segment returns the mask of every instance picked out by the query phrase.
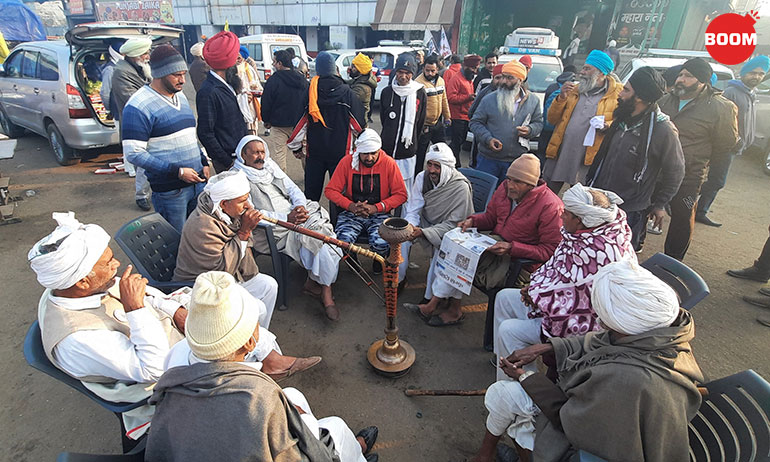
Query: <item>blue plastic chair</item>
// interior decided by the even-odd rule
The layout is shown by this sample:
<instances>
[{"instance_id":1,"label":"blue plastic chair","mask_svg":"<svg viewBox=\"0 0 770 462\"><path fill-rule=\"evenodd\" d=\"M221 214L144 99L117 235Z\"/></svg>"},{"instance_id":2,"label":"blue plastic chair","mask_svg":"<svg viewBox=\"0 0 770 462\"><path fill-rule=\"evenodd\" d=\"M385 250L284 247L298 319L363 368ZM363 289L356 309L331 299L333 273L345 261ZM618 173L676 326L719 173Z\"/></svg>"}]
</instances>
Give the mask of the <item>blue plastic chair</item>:
<instances>
[{"instance_id":1,"label":"blue plastic chair","mask_svg":"<svg viewBox=\"0 0 770 462\"><path fill-rule=\"evenodd\" d=\"M42 339L38 321L34 321L30 327L25 338L23 346L23 352L26 360L30 366L71 387L84 395L104 408L116 414L120 422L124 451L125 452L132 448L136 442L125 437L125 431L122 420L121 413L137 408L146 404L146 399L136 403L120 402L113 402L105 400L101 398L89 390L78 380L70 376L59 369L50 362L43 349Z\"/></svg>"},{"instance_id":2,"label":"blue plastic chair","mask_svg":"<svg viewBox=\"0 0 770 462\"><path fill-rule=\"evenodd\" d=\"M99 455L79 453L72 453L66 452L62 453L57 457L56 462L143 462L145 453L146 443L146 438L143 438L135 448L125 454L115 455Z\"/></svg>"},{"instance_id":3,"label":"blue plastic chair","mask_svg":"<svg viewBox=\"0 0 770 462\"><path fill-rule=\"evenodd\" d=\"M467 168L459 168L458 170L471 182L474 208L475 213L480 213L485 211L487 205L491 199L498 185L498 178L490 174L475 169Z\"/></svg>"},{"instance_id":4,"label":"blue plastic chair","mask_svg":"<svg viewBox=\"0 0 770 462\"><path fill-rule=\"evenodd\" d=\"M282 311L288 309L288 305L289 267L291 260L289 256L279 251L277 247L277 242L274 236L273 229L273 225L263 221L259 221L257 230L263 230L269 249L269 255L271 258L274 276L279 285L277 301L278 305L277 309ZM254 250L255 256L268 255Z\"/></svg>"},{"instance_id":5,"label":"blue plastic chair","mask_svg":"<svg viewBox=\"0 0 770 462\"><path fill-rule=\"evenodd\" d=\"M692 308L710 293L708 286L700 275L683 263L669 256L662 253L657 253L642 263L641 266L647 269L674 289L680 301L680 306L687 310Z\"/></svg>"}]
</instances>

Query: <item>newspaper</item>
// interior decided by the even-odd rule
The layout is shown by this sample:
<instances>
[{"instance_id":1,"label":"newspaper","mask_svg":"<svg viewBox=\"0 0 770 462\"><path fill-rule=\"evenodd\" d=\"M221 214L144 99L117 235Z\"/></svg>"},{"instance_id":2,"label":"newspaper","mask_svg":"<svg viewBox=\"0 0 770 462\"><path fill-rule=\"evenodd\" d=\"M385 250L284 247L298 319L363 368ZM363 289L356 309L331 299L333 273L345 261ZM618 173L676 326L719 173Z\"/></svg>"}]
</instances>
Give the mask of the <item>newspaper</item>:
<instances>
[{"instance_id":1,"label":"newspaper","mask_svg":"<svg viewBox=\"0 0 770 462\"><path fill-rule=\"evenodd\" d=\"M481 254L489 247L497 243L492 237L479 233L476 228L469 228L467 232L462 232L460 228L456 228L444 234L436 263L437 277L459 290L466 295L470 294L474 277Z\"/></svg>"}]
</instances>

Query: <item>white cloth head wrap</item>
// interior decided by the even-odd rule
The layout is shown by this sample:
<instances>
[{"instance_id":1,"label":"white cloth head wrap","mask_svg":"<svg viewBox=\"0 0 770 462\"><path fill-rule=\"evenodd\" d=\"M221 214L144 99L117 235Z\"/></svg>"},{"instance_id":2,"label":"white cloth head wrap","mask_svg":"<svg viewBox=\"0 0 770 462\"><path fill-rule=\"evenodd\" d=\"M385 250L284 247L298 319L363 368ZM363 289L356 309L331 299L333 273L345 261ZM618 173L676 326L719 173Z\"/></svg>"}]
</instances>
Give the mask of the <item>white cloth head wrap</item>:
<instances>
[{"instance_id":1,"label":"white cloth head wrap","mask_svg":"<svg viewBox=\"0 0 770 462\"><path fill-rule=\"evenodd\" d=\"M579 183L577 183L564 193L562 199L566 209L580 218L583 224L590 229L612 221L616 219L618 210L618 205L624 202L618 195L613 192L596 188L588 188ZM593 204L593 198L590 192L592 190L605 194L608 198L611 205L608 209Z\"/></svg>"},{"instance_id":2,"label":"white cloth head wrap","mask_svg":"<svg viewBox=\"0 0 770 462\"><path fill-rule=\"evenodd\" d=\"M113 49L111 45L108 49L109 54L112 62L116 64L118 62L123 59L123 57L118 51L114 49Z\"/></svg>"},{"instance_id":3,"label":"white cloth head wrap","mask_svg":"<svg viewBox=\"0 0 770 462\"><path fill-rule=\"evenodd\" d=\"M83 225L75 217L73 212L53 213L53 218L59 224L53 232L36 243L28 254L28 260L37 277L40 284L49 289L67 289L89 274L98 260L104 253L110 241L110 236L98 225L93 224Z\"/></svg>"},{"instance_id":4,"label":"white cloth head wrap","mask_svg":"<svg viewBox=\"0 0 770 462\"><path fill-rule=\"evenodd\" d=\"M194 56L202 58L203 54L203 50L204 44L200 42L198 42L193 45L192 45L190 49L190 53Z\"/></svg>"},{"instance_id":5,"label":"white cloth head wrap","mask_svg":"<svg viewBox=\"0 0 770 462\"><path fill-rule=\"evenodd\" d=\"M203 191L208 192L213 204L213 212L217 214L220 218L228 224L231 224L231 219L221 208L221 202L224 200L229 200L237 198L250 193L250 185L247 176L241 171L225 171L214 176L209 179Z\"/></svg>"},{"instance_id":6,"label":"white cloth head wrap","mask_svg":"<svg viewBox=\"0 0 770 462\"><path fill-rule=\"evenodd\" d=\"M392 86L393 92L400 97L406 99L402 105L404 122L400 139L408 149L413 141L414 124L416 119L417 101L416 92L425 85L412 80L405 86L400 86L394 78Z\"/></svg>"},{"instance_id":7,"label":"white cloth head wrap","mask_svg":"<svg viewBox=\"0 0 770 462\"><path fill-rule=\"evenodd\" d=\"M236 148L236 159L233 166L234 169L242 171L247 177L250 182L261 184L268 184L272 182L275 177L281 179L287 176L281 169L276 162L271 159L269 149L267 144L261 137L254 135L247 135L242 138ZM243 150L251 141L257 141L262 143L265 151L265 162L263 168L259 169L246 165L242 155Z\"/></svg>"},{"instance_id":8,"label":"white cloth head wrap","mask_svg":"<svg viewBox=\"0 0 770 462\"><path fill-rule=\"evenodd\" d=\"M128 40L121 46L119 51L126 56L134 58L142 55L149 51L152 45L152 40L148 38L142 37L132 38Z\"/></svg>"},{"instance_id":9,"label":"white cloth head wrap","mask_svg":"<svg viewBox=\"0 0 770 462\"><path fill-rule=\"evenodd\" d=\"M599 270L594 278L591 293L592 307L601 321L609 328L623 334L635 335L659 328L670 326L678 316L680 310L677 295L671 287L635 262L624 260L606 265Z\"/></svg>"},{"instance_id":10,"label":"white cloth head wrap","mask_svg":"<svg viewBox=\"0 0 770 462\"><path fill-rule=\"evenodd\" d=\"M446 184L451 177L453 168L455 170L456 161L452 149L445 143L437 143L432 145L431 145L426 155L425 162L431 161L438 162L441 166L440 180L436 187L440 187Z\"/></svg>"},{"instance_id":11,"label":"white cloth head wrap","mask_svg":"<svg viewBox=\"0 0 770 462\"><path fill-rule=\"evenodd\" d=\"M379 134L375 131L373 129L367 128L360 134L355 142L356 148L352 155L352 168L355 170L359 170L359 161L360 163L359 153L370 153L379 151L383 145Z\"/></svg>"}]
</instances>

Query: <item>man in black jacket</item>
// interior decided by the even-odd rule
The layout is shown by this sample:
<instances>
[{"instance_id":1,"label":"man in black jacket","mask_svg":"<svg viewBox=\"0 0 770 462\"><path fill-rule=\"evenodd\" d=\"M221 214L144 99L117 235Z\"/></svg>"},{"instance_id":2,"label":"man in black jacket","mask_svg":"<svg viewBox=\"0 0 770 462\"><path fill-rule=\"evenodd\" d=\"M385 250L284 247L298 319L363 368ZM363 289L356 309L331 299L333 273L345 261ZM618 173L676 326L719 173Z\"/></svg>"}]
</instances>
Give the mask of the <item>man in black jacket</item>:
<instances>
[{"instance_id":1,"label":"man in black jacket","mask_svg":"<svg viewBox=\"0 0 770 462\"><path fill-rule=\"evenodd\" d=\"M221 31L206 41L203 51L204 58L211 70L196 96L198 119L197 134L217 172L228 170L234 163L235 149L240 140L247 134L247 127L237 102L236 95L240 92L242 83L237 73L236 61L239 54L240 44L236 35L228 31Z\"/></svg>"},{"instance_id":2,"label":"man in black jacket","mask_svg":"<svg viewBox=\"0 0 770 462\"><path fill-rule=\"evenodd\" d=\"M307 94L308 83L301 73L295 71L290 54L287 50L278 50L274 55L273 65L276 70L265 84L261 101L261 113L263 122L266 129L270 129L270 135L266 137L271 158L280 166L282 170L286 172L288 150L286 144L294 128L304 113L304 99Z\"/></svg>"},{"instance_id":3,"label":"man in black jacket","mask_svg":"<svg viewBox=\"0 0 770 462\"><path fill-rule=\"evenodd\" d=\"M423 84L417 82L411 79L417 73L417 67L412 53L404 53L399 56L394 67L395 78L393 84L382 91L380 101L380 118L382 126L382 148L385 152L396 160L405 182L409 195L415 174L416 158L419 135L422 131L426 114L426 95Z\"/></svg>"},{"instance_id":4,"label":"man in black jacket","mask_svg":"<svg viewBox=\"0 0 770 462\"><path fill-rule=\"evenodd\" d=\"M639 252L645 234L648 214L659 228L665 215L664 208L679 189L685 171L684 157L676 128L666 115L662 113L655 102L664 94L665 81L657 71L650 67L643 67L634 72L618 96L618 105L613 114L613 123L603 141L588 176L587 184L593 187L613 191L625 201L620 206L627 214L627 220L632 232L632 245Z\"/></svg>"},{"instance_id":5,"label":"man in black jacket","mask_svg":"<svg viewBox=\"0 0 770 462\"><path fill-rule=\"evenodd\" d=\"M293 130L287 144L297 157L302 157L302 140L307 139L307 158L305 168L305 194L308 199L314 201L320 200L326 173L331 177L339 161L347 154L352 154L354 147L354 137L360 133L365 123L365 115L363 105L337 72L334 56L327 52L320 52L316 59L316 76L311 81L308 91L303 93L304 100L301 105L306 111Z\"/></svg>"}]
</instances>

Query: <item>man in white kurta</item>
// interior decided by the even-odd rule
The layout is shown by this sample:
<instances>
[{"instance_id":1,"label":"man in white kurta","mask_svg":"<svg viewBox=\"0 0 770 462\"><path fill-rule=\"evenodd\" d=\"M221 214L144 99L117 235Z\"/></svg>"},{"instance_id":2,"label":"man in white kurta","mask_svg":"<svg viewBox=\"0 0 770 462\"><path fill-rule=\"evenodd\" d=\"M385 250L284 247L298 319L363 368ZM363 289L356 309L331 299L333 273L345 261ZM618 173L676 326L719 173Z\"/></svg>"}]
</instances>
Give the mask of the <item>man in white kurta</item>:
<instances>
[{"instance_id":1,"label":"man in white kurta","mask_svg":"<svg viewBox=\"0 0 770 462\"><path fill-rule=\"evenodd\" d=\"M330 237L335 238L334 230L327 211L317 202L308 200L304 194L270 157L269 149L266 142L258 136L250 135L243 137L236 149L236 160L232 169L244 172L250 181L250 198L255 208L264 216L289 222ZM303 289L305 293L320 299L329 317L334 318L339 316L335 305L331 287L337 278L341 254L336 248L319 240L276 225L272 230L277 242L278 249L302 265L309 273ZM262 233L254 233L252 237L256 249L264 253L267 251L267 244Z\"/></svg>"}]
</instances>

